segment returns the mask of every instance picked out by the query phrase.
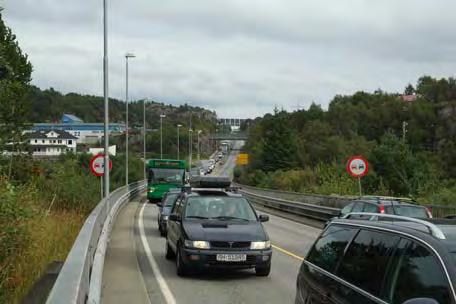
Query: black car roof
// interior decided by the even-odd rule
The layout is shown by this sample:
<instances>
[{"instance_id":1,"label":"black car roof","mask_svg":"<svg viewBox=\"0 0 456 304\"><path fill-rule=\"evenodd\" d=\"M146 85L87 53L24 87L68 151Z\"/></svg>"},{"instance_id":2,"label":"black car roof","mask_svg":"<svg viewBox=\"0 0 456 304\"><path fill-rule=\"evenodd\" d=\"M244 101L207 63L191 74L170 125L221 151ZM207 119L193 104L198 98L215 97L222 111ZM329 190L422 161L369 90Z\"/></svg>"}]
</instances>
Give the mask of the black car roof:
<instances>
[{"instance_id":1,"label":"black car roof","mask_svg":"<svg viewBox=\"0 0 456 304\"><path fill-rule=\"evenodd\" d=\"M360 198L352 200L352 202L361 202L366 203L381 204L386 206L393 205L399 205L417 207L421 208L425 208L426 207L417 204L412 201L405 201L398 199L397 200L393 199L385 199L365 198Z\"/></svg>"},{"instance_id":2,"label":"black car roof","mask_svg":"<svg viewBox=\"0 0 456 304\"><path fill-rule=\"evenodd\" d=\"M206 195L217 196L222 196L239 197L243 197L241 194L230 191L225 190L227 189L213 188L191 188L187 194L187 196L202 196Z\"/></svg>"},{"instance_id":3,"label":"black car roof","mask_svg":"<svg viewBox=\"0 0 456 304\"><path fill-rule=\"evenodd\" d=\"M446 247L451 251L456 248L456 221L452 220L430 219L426 221L435 225L442 231L445 236L445 239L440 239L432 235L427 227L415 222L393 221L384 221L386 220L378 221L360 220L350 219L335 219L329 224L338 224L362 227L366 227L379 228L384 230L388 230L392 232L397 232L414 236L420 239L425 240L433 239Z\"/></svg>"}]
</instances>

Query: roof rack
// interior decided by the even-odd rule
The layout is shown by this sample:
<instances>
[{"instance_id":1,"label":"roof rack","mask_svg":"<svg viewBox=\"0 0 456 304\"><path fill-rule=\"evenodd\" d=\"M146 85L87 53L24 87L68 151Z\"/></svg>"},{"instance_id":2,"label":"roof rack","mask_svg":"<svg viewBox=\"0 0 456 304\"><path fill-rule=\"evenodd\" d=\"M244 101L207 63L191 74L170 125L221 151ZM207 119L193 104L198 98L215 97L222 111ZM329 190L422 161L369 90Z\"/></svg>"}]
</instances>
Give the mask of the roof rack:
<instances>
[{"instance_id":1,"label":"roof rack","mask_svg":"<svg viewBox=\"0 0 456 304\"><path fill-rule=\"evenodd\" d=\"M414 200L410 198L404 197L397 197L385 196L368 195L364 195L359 197L359 198L364 199L369 199L386 200L394 200L399 201L397 200L404 201L414 202Z\"/></svg>"},{"instance_id":2,"label":"roof rack","mask_svg":"<svg viewBox=\"0 0 456 304\"><path fill-rule=\"evenodd\" d=\"M407 217L388 214L375 213L353 212L354 213L349 213L341 218L346 219L353 215L357 215L370 216L369 221L377 220L377 222L379 218L395 219L403 221L416 223L425 226L429 231L431 235L439 239L446 239L445 235L439 227L434 224L427 221L414 218Z\"/></svg>"}]
</instances>

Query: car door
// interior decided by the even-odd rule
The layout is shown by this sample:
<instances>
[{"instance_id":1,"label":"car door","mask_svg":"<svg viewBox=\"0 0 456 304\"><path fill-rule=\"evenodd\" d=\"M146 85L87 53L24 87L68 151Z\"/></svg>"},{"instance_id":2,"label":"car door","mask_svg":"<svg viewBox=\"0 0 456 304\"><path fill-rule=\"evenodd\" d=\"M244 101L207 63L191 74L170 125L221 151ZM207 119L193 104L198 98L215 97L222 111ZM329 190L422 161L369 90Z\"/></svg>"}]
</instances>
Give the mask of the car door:
<instances>
[{"instance_id":1,"label":"car door","mask_svg":"<svg viewBox=\"0 0 456 304\"><path fill-rule=\"evenodd\" d=\"M346 304L353 303L379 303L381 300L383 288L390 258L400 240L400 236L390 233L366 229L361 229L345 251L344 255L336 269L335 274L339 279L343 280L343 284L334 285L338 288L332 290L331 294L328 295L334 303Z\"/></svg>"},{"instance_id":2,"label":"car door","mask_svg":"<svg viewBox=\"0 0 456 304\"><path fill-rule=\"evenodd\" d=\"M330 225L315 243L301 267L298 277L298 288L297 293L305 303L320 304L334 303L328 297L339 282L335 281L331 276L343 254L347 245L356 233L357 229L349 227L337 225Z\"/></svg>"},{"instance_id":3,"label":"car door","mask_svg":"<svg viewBox=\"0 0 456 304\"><path fill-rule=\"evenodd\" d=\"M170 246L175 250L178 239L179 239L180 233L181 222L169 219L168 220L168 228L167 233ZM179 198L174 205L172 210L171 213L172 214L180 215L182 219L181 211L182 209L182 202L183 204L182 198Z\"/></svg>"},{"instance_id":4,"label":"car door","mask_svg":"<svg viewBox=\"0 0 456 304\"><path fill-rule=\"evenodd\" d=\"M439 259L430 247L416 241L403 238L395 255L394 265L389 273L389 277L387 281L391 283L385 289L385 299L391 303L402 303L413 298L424 298L436 300L440 304L454 304L451 288L443 266Z\"/></svg>"}]
</instances>

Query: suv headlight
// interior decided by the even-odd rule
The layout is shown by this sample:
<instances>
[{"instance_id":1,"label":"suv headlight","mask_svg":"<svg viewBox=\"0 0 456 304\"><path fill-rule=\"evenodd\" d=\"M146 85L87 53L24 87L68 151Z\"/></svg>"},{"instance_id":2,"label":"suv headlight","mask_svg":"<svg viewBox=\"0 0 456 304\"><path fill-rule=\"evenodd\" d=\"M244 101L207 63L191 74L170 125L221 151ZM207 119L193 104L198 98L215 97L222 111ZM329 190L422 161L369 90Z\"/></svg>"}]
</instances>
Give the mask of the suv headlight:
<instances>
[{"instance_id":1,"label":"suv headlight","mask_svg":"<svg viewBox=\"0 0 456 304\"><path fill-rule=\"evenodd\" d=\"M155 188L151 187L150 189L149 187L149 192L154 192L155 190Z\"/></svg>"},{"instance_id":2,"label":"suv headlight","mask_svg":"<svg viewBox=\"0 0 456 304\"><path fill-rule=\"evenodd\" d=\"M271 246L270 241L257 241L255 242L251 242L251 244L250 249L254 250L258 250L269 249Z\"/></svg>"},{"instance_id":3,"label":"suv headlight","mask_svg":"<svg viewBox=\"0 0 456 304\"><path fill-rule=\"evenodd\" d=\"M206 249L210 249L210 243L206 241L197 241L185 240L184 245L189 248Z\"/></svg>"}]
</instances>

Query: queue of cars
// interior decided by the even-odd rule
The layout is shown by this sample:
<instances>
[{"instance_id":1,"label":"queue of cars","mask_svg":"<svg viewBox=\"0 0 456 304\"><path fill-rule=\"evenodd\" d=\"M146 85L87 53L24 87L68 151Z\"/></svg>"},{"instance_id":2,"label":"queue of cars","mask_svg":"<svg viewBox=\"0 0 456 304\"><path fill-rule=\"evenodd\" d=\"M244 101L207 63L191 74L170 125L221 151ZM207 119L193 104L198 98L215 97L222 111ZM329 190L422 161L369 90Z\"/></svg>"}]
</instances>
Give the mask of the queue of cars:
<instances>
[{"instance_id":1,"label":"queue of cars","mask_svg":"<svg viewBox=\"0 0 456 304\"><path fill-rule=\"evenodd\" d=\"M449 219L433 219L429 210L406 199L387 197L365 196L354 200L341 210L340 216L329 221L309 251L298 271L295 304L356 303L433 304L456 303L456 221ZM270 218L264 215L258 215L250 203L230 185L230 180L211 177L199 177L192 181L191 187L170 190L160 207L159 226L162 235L166 235L165 255L167 259L175 259L177 274L181 276L201 268L254 268L258 276L268 276L271 269L272 248L268 235L262 224Z\"/></svg>"}]
</instances>

